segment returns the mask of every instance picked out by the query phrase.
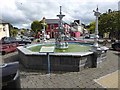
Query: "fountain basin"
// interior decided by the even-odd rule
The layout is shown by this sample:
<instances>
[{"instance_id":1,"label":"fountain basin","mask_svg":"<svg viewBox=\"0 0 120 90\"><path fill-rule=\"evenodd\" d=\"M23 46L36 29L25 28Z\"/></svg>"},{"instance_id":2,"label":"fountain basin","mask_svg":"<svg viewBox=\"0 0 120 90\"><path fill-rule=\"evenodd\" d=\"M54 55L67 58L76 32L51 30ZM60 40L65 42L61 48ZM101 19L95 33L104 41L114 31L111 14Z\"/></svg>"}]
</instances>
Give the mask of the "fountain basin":
<instances>
[{"instance_id":1,"label":"fountain basin","mask_svg":"<svg viewBox=\"0 0 120 90\"><path fill-rule=\"evenodd\" d=\"M42 46L52 46L56 47L54 51L54 53L58 53L63 52L61 53L66 53L73 52L71 53L76 52L86 52L90 50L91 48L91 44L87 44L83 43L85 44L76 42L72 42L70 43L69 44L69 48L61 49L62 48L57 48L55 45L55 43L42 44L38 44L32 45L27 47L28 49L34 52L39 52Z\"/></svg>"},{"instance_id":2,"label":"fountain basin","mask_svg":"<svg viewBox=\"0 0 120 90\"><path fill-rule=\"evenodd\" d=\"M50 55L50 63L51 71L79 71L84 69L93 67L94 61L94 52L88 51L83 52L83 51L81 52L56 52L48 54ZM37 45L30 45L32 46L24 47L25 46L18 47L18 51L20 59L20 61L25 67L26 68L32 69L47 70L48 68L47 53L34 52L28 49L31 48L29 47L35 46Z\"/></svg>"}]
</instances>

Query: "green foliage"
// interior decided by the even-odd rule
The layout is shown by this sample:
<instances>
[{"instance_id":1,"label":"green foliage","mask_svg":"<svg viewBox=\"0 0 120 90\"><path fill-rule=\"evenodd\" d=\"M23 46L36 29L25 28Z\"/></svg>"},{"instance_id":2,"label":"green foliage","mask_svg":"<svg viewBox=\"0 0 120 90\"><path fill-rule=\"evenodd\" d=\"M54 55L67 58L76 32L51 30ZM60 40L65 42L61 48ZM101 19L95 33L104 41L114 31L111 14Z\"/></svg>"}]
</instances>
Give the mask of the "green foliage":
<instances>
[{"instance_id":1,"label":"green foliage","mask_svg":"<svg viewBox=\"0 0 120 90\"><path fill-rule=\"evenodd\" d=\"M110 13L104 13L100 16L99 21L99 32L103 34L109 32L110 32L112 38L115 37L116 37L116 36L120 31L120 24L119 26L120 18L120 12L116 11L111 12L113 11L109 12Z\"/></svg>"},{"instance_id":2,"label":"green foliage","mask_svg":"<svg viewBox=\"0 0 120 90\"><path fill-rule=\"evenodd\" d=\"M18 28L14 27L10 24L10 36L15 37L18 33Z\"/></svg>"},{"instance_id":3,"label":"green foliage","mask_svg":"<svg viewBox=\"0 0 120 90\"><path fill-rule=\"evenodd\" d=\"M115 38L113 37L119 38L120 34L120 24L119 26L120 22L120 11L113 11L110 9L109 9L107 14L107 12L100 15L98 23L99 27L98 25L99 34L102 35L104 35L104 33L108 33L109 31L110 35L110 38ZM89 26L88 27L88 31L89 29L91 33L94 33L95 29L95 22L91 22Z\"/></svg>"},{"instance_id":4,"label":"green foliage","mask_svg":"<svg viewBox=\"0 0 120 90\"><path fill-rule=\"evenodd\" d=\"M17 29L14 29L10 30L10 34L13 38L14 37L18 34L18 30Z\"/></svg>"},{"instance_id":5,"label":"green foliage","mask_svg":"<svg viewBox=\"0 0 120 90\"><path fill-rule=\"evenodd\" d=\"M31 27L31 28L36 34L44 28L44 24L43 26L44 21L42 20L40 21L36 20L32 22ZM45 31L48 27L48 26L46 22L45 23Z\"/></svg>"},{"instance_id":6,"label":"green foliage","mask_svg":"<svg viewBox=\"0 0 120 90\"><path fill-rule=\"evenodd\" d=\"M89 33L94 33L95 31L95 20L93 23L92 21L88 27L90 27L87 29L91 32Z\"/></svg>"},{"instance_id":7,"label":"green foliage","mask_svg":"<svg viewBox=\"0 0 120 90\"><path fill-rule=\"evenodd\" d=\"M21 35L24 35L25 31L25 29L23 29L20 31Z\"/></svg>"},{"instance_id":8,"label":"green foliage","mask_svg":"<svg viewBox=\"0 0 120 90\"><path fill-rule=\"evenodd\" d=\"M33 21L31 25L31 29L36 33L41 30L41 25L38 20L34 20L36 21Z\"/></svg>"}]
</instances>

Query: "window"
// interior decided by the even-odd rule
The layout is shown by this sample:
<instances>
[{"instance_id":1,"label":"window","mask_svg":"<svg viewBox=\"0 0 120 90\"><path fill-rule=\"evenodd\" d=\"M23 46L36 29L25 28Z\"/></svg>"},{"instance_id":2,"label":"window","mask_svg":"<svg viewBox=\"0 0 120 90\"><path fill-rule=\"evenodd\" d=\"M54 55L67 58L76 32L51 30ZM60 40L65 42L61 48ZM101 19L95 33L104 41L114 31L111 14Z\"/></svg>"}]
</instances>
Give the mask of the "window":
<instances>
[{"instance_id":1,"label":"window","mask_svg":"<svg viewBox=\"0 0 120 90\"><path fill-rule=\"evenodd\" d=\"M3 25L3 31L5 31L5 25Z\"/></svg>"},{"instance_id":2,"label":"window","mask_svg":"<svg viewBox=\"0 0 120 90\"><path fill-rule=\"evenodd\" d=\"M49 26L51 27L49 28L54 29L54 25L53 24Z\"/></svg>"}]
</instances>

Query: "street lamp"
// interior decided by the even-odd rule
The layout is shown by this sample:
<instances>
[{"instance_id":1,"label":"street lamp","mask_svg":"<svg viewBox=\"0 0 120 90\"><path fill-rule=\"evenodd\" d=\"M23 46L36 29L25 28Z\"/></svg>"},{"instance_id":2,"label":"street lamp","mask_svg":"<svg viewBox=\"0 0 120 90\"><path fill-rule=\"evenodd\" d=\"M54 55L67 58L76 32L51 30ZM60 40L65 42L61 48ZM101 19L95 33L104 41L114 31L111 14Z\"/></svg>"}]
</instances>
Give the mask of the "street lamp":
<instances>
[{"instance_id":1,"label":"street lamp","mask_svg":"<svg viewBox=\"0 0 120 90\"><path fill-rule=\"evenodd\" d=\"M45 17L43 17L43 24L42 22L43 27L42 31L43 35L43 41L46 42L46 38L45 29L46 24L45 21Z\"/></svg>"},{"instance_id":2,"label":"street lamp","mask_svg":"<svg viewBox=\"0 0 120 90\"><path fill-rule=\"evenodd\" d=\"M94 47L98 47L99 46L98 43L98 37L99 39L98 32L99 34L98 29L98 17L100 16L100 12L98 12L98 6L96 10L97 11L93 10L94 14L95 17L96 15L96 23L95 34Z\"/></svg>"}]
</instances>

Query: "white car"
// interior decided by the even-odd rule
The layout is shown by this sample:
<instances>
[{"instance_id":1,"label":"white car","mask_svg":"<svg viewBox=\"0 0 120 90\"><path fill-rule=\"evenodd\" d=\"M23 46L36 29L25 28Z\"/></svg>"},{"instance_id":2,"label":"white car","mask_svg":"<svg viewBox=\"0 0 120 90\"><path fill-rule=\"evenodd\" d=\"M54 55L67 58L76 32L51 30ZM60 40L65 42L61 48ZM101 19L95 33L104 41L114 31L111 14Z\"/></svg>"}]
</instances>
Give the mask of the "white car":
<instances>
[{"instance_id":1,"label":"white car","mask_svg":"<svg viewBox=\"0 0 120 90\"><path fill-rule=\"evenodd\" d=\"M46 35L46 39L48 39L49 41L50 37L49 35L48 35Z\"/></svg>"},{"instance_id":2,"label":"white car","mask_svg":"<svg viewBox=\"0 0 120 90\"><path fill-rule=\"evenodd\" d=\"M84 38L89 39L95 39L96 38L95 34L88 34L84 36L86 37ZM99 39L99 36L98 37Z\"/></svg>"}]
</instances>

